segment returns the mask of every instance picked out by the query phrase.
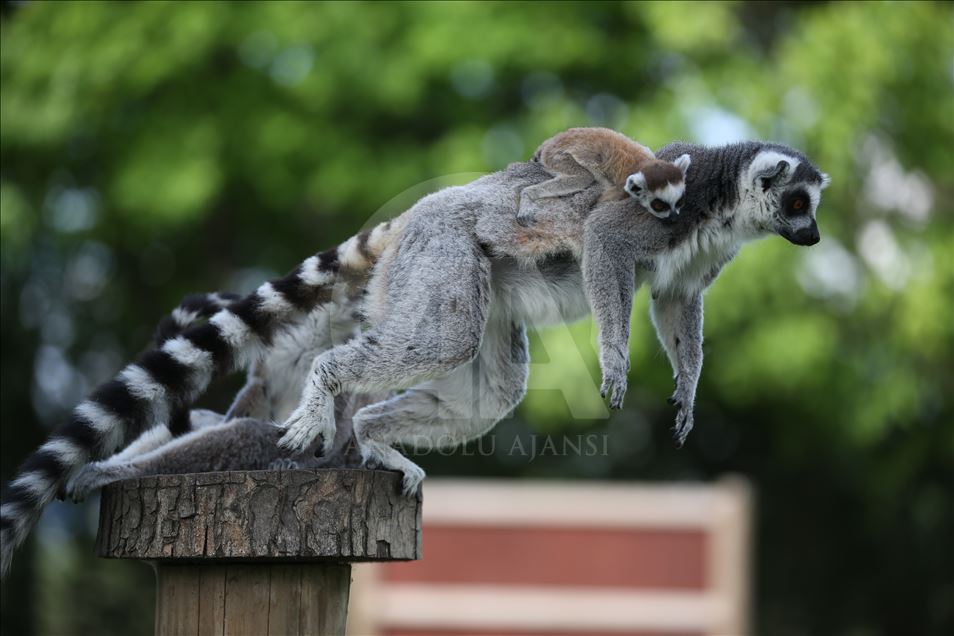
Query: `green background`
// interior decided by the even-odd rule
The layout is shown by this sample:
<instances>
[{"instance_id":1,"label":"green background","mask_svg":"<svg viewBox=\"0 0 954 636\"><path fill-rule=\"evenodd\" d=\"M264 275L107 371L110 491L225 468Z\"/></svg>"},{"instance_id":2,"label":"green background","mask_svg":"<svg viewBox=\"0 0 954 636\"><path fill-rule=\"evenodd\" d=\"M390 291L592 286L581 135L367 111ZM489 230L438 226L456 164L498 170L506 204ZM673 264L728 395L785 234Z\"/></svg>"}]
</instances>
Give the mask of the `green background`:
<instances>
[{"instance_id":1,"label":"green background","mask_svg":"<svg viewBox=\"0 0 954 636\"><path fill-rule=\"evenodd\" d=\"M669 441L671 375L650 328L644 291L634 311L631 386L624 411L606 420L594 388L598 375L590 321L534 335L533 391L495 433L497 452L420 457L429 474L632 480L711 480L733 472L751 480L756 495L755 624L760 635L942 634L954 631L954 474L954 12L943 3L393 3L34 3L2 6L0 221L2 241L2 479L84 395L145 345L157 320L191 290L243 290L350 235L382 209L394 211L434 185L527 158L542 140L567 126L610 125L655 148L674 139L716 143L747 137L776 140L799 147L833 178L818 215L824 241L807 250L773 237L747 247L707 295L706 360L697 405L697 428L682 451ZM52 505L3 586L3 634L118 634L151 632L152 579L147 567L92 558L93 505ZM514 440L544 435L608 435L606 456L515 459L504 452ZM222 406L234 382L211 394L209 405Z\"/></svg>"}]
</instances>

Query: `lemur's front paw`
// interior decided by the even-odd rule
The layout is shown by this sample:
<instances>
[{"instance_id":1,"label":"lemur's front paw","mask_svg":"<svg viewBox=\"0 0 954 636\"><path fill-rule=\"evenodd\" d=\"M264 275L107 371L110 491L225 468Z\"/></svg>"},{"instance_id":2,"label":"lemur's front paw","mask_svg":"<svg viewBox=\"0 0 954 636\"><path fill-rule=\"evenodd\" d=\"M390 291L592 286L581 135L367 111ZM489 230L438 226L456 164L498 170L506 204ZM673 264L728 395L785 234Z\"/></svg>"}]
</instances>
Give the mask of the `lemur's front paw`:
<instances>
[{"instance_id":1,"label":"lemur's front paw","mask_svg":"<svg viewBox=\"0 0 954 636\"><path fill-rule=\"evenodd\" d=\"M416 465L412 465L403 470L402 489L402 493L406 496L411 497L416 495L425 476L425 471Z\"/></svg>"},{"instance_id":2,"label":"lemur's front paw","mask_svg":"<svg viewBox=\"0 0 954 636\"><path fill-rule=\"evenodd\" d=\"M611 409L618 410L622 408L623 403L628 384L626 373L604 374L600 391L603 398L610 396L609 405Z\"/></svg>"},{"instance_id":3,"label":"lemur's front paw","mask_svg":"<svg viewBox=\"0 0 954 636\"><path fill-rule=\"evenodd\" d=\"M72 502L77 503L83 502L93 490L97 489L109 482L102 479L102 471L97 463L90 463L81 468L79 472L70 479L65 488L66 494Z\"/></svg>"},{"instance_id":4,"label":"lemur's front paw","mask_svg":"<svg viewBox=\"0 0 954 636\"><path fill-rule=\"evenodd\" d=\"M628 372L629 364L627 359L621 357L617 360L610 361L604 360L601 364L603 371L603 378L600 390L602 397L610 396L609 407L616 410L621 409L628 384Z\"/></svg>"},{"instance_id":5,"label":"lemur's front paw","mask_svg":"<svg viewBox=\"0 0 954 636\"><path fill-rule=\"evenodd\" d=\"M323 454L327 455L330 451L333 442L335 429L334 400L329 396L319 394L304 397L299 406L281 426L286 431L283 437L279 440L278 445L294 454L300 454L305 453L318 436L322 435Z\"/></svg>"}]
</instances>

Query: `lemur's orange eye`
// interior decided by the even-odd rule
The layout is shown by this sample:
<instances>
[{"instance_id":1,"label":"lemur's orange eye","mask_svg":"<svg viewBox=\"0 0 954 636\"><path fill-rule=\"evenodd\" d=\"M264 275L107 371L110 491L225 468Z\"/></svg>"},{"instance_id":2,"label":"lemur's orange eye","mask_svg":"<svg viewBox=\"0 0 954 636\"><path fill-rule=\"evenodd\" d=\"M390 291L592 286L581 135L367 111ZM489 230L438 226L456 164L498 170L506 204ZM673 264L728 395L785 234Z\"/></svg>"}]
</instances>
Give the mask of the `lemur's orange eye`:
<instances>
[{"instance_id":1,"label":"lemur's orange eye","mask_svg":"<svg viewBox=\"0 0 954 636\"><path fill-rule=\"evenodd\" d=\"M650 205L654 211L661 212L668 210L669 208L667 204L658 198L653 200Z\"/></svg>"},{"instance_id":2,"label":"lemur's orange eye","mask_svg":"<svg viewBox=\"0 0 954 636\"><path fill-rule=\"evenodd\" d=\"M801 210L804 206L804 199L798 198L793 203L793 208L796 210Z\"/></svg>"}]
</instances>

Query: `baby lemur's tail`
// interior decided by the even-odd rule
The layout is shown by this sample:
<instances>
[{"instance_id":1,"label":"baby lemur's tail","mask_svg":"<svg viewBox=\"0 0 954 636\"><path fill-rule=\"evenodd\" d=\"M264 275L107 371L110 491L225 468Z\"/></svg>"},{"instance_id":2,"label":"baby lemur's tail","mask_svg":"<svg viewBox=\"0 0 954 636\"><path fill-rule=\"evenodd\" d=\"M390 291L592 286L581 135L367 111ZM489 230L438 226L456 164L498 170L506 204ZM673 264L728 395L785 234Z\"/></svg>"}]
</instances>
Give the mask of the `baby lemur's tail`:
<instances>
[{"instance_id":1,"label":"baby lemur's tail","mask_svg":"<svg viewBox=\"0 0 954 636\"><path fill-rule=\"evenodd\" d=\"M193 402L216 376L247 366L265 348L276 328L330 300L337 280L354 287L362 284L376 260L399 230L390 221L352 238L333 249L309 257L285 277L264 283L253 294L240 298L219 297L183 311L196 311L196 316L180 314L180 322L190 323L203 312L212 313L207 322L189 326L141 356L74 409L68 421L55 430L47 442L25 460L14 479L6 486L0 505L0 575L7 574L13 552L25 539L41 513L77 470L89 461L106 456L146 428L167 422L171 413Z\"/></svg>"}]
</instances>

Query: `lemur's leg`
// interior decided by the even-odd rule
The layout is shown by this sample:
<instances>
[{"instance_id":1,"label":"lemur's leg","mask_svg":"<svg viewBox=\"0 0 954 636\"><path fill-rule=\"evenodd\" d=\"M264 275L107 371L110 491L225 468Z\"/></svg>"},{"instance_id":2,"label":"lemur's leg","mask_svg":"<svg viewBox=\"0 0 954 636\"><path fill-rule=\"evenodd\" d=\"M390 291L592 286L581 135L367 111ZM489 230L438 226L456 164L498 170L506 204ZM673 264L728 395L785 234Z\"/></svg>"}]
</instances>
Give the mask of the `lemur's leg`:
<instances>
[{"instance_id":1,"label":"lemur's leg","mask_svg":"<svg viewBox=\"0 0 954 636\"><path fill-rule=\"evenodd\" d=\"M158 426L145 432L122 451L104 460L87 463L70 481L67 487L67 491L74 502L84 501L89 493L106 485L117 481L159 473L148 459L162 454L174 437L166 426ZM190 436L185 435L176 439L185 440Z\"/></svg>"},{"instance_id":2,"label":"lemur's leg","mask_svg":"<svg viewBox=\"0 0 954 636\"><path fill-rule=\"evenodd\" d=\"M253 362L249 370L246 383L236 396L225 415L222 421L229 421L233 419L247 417L262 420L268 420L271 415L269 406L267 382L265 365L259 360Z\"/></svg>"},{"instance_id":3,"label":"lemur's leg","mask_svg":"<svg viewBox=\"0 0 954 636\"><path fill-rule=\"evenodd\" d=\"M284 424L287 431L279 445L294 452L300 452L319 435L323 436L324 454L328 454L335 433L334 396L343 392L365 392L408 388L426 379L443 375L473 359L478 352L486 323L490 294L490 261L480 247L465 239L453 240L454 235L440 230L415 229L415 234L403 244L387 272L386 310L375 327L351 341L334 347L318 356L313 363L299 406Z\"/></svg>"},{"instance_id":4,"label":"lemur's leg","mask_svg":"<svg viewBox=\"0 0 954 636\"><path fill-rule=\"evenodd\" d=\"M545 182L524 188L521 192L517 220L519 224L525 226L533 224L541 218L546 216L547 208L538 202L542 199L561 197L576 193L586 189L595 181L593 175L586 171L574 174L561 174Z\"/></svg>"},{"instance_id":5,"label":"lemur's leg","mask_svg":"<svg viewBox=\"0 0 954 636\"><path fill-rule=\"evenodd\" d=\"M701 291L687 296L668 294L660 294L653 297L651 307L651 316L659 338L672 364L676 379L676 389L671 401L678 406L675 429L675 436L678 444L682 445L693 426L693 408L697 385L701 372L703 360L703 301Z\"/></svg>"},{"instance_id":6,"label":"lemur's leg","mask_svg":"<svg viewBox=\"0 0 954 636\"><path fill-rule=\"evenodd\" d=\"M585 189L596 180L588 171L575 174L562 174L544 182L524 188L521 192L521 207L520 214L523 214L523 203L525 199L532 203L544 198L551 198L560 197L579 192Z\"/></svg>"},{"instance_id":7,"label":"lemur's leg","mask_svg":"<svg viewBox=\"0 0 954 636\"><path fill-rule=\"evenodd\" d=\"M83 466L75 476L69 482L68 490L70 499L75 503L84 502L90 493L111 483L148 475L149 473L138 468L134 460L119 462L110 460L91 462Z\"/></svg>"},{"instance_id":8,"label":"lemur's leg","mask_svg":"<svg viewBox=\"0 0 954 636\"><path fill-rule=\"evenodd\" d=\"M586 153L576 153L565 151L549 156L544 167L557 176L545 182L524 188L521 193L517 219L518 223L525 226L532 224L541 216L547 217L549 210L537 204L540 199L561 197L577 193L589 187L598 180L605 187L612 186L606 180L601 163L603 157Z\"/></svg>"},{"instance_id":9,"label":"lemur's leg","mask_svg":"<svg viewBox=\"0 0 954 636\"><path fill-rule=\"evenodd\" d=\"M338 346L316 358L300 404L283 426L288 430L279 445L293 452L301 452L319 435L323 436L323 456L330 453L335 434L334 397L343 391L373 391L387 388L397 390L409 388L429 377L448 372L472 359L479 343L479 333L468 346L450 349L439 347L430 351L423 345L408 355L407 347L416 347L413 339L390 331L386 322L380 330L376 329L360 336L352 342Z\"/></svg>"},{"instance_id":10,"label":"lemur's leg","mask_svg":"<svg viewBox=\"0 0 954 636\"><path fill-rule=\"evenodd\" d=\"M149 452L169 442L173 437L168 427L160 425L145 431L136 439L118 453L109 458L110 461L114 460L118 462L122 462L127 461L135 457Z\"/></svg>"},{"instance_id":11,"label":"lemur's leg","mask_svg":"<svg viewBox=\"0 0 954 636\"><path fill-rule=\"evenodd\" d=\"M126 461L149 452L164 445L175 437L167 426L160 425L145 431L125 448L108 459L115 461ZM195 409L189 412L190 420L190 431L196 431L208 426L221 424L224 420L222 415L206 409Z\"/></svg>"},{"instance_id":12,"label":"lemur's leg","mask_svg":"<svg viewBox=\"0 0 954 636\"><path fill-rule=\"evenodd\" d=\"M193 409L189 411L189 420L190 424L189 431L197 431L212 425L217 425L222 423L226 420L223 415L207 409Z\"/></svg>"},{"instance_id":13,"label":"lemur's leg","mask_svg":"<svg viewBox=\"0 0 954 636\"><path fill-rule=\"evenodd\" d=\"M602 396L610 395L610 408L621 409L627 387L630 364L629 343L632 300L636 288L635 263L647 250L646 246L633 242L632 238L639 234L620 231L622 223L611 215L604 219L598 210L588 218L584 227L584 243L581 266L584 282L584 287L599 334L600 364L603 376L601 391Z\"/></svg>"},{"instance_id":14,"label":"lemur's leg","mask_svg":"<svg viewBox=\"0 0 954 636\"><path fill-rule=\"evenodd\" d=\"M610 408L621 409L627 386L630 365L629 350L630 320L633 294L635 290L635 262L627 255L610 253L601 249L588 249L584 251L582 267L584 286L598 330L600 363L603 376L600 392L605 397L610 394Z\"/></svg>"},{"instance_id":15,"label":"lemur's leg","mask_svg":"<svg viewBox=\"0 0 954 636\"><path fill-rule=\"evenodd\" d=\"M187 418L184 424L180 422L178 426L179 432L173 432L171 425L158 425L145 431L122 450L103 461L86 464L86 467L95 467L99 464L120 465L149 453L159 448L188 431L196 431L211 425L221 424L223 420L223 415L204 409L197 409L188 411L184 410L173 414L172 418ZM63 500L68 492L74 501L79 501L85 498L90 489L77 493L71 490L77 482L75 476L57 496Z\"/></svg>"},{"instance_id":16,"label":"lemur's leg","mask_svg":"<svg viewBox=\"0 0 954 636\"><path fill-rule=\"evenodd\" d=\"M402 484L405 494L415 493L425 475L423 470L393 447L395 443L426 450L456 447L487 432L520 402L526 391L529 358L526 332L523 326L502 321L488 327L477 358L443 377L425 382L393 398L361 409L354 417L354 431L365 463L378 463L385 468L401 471L404 475Z\"/></svg>"},{"instance_id":17,"label":"lemur's leg","mask_svg":"<svg viewBox=\"0 0 954 636\"><path fill-rule=\"evenodd\" d=\"M298 467L311 469L318 468L360 468L363 462L358 449L353 429L354 415L363 408L369 405L388 399L390 395L386 392L376 392L371 394L364 393L339 395L336 399L336 430L332 448L329 454L297 461Z\"/></svg>"}]
</instances>

